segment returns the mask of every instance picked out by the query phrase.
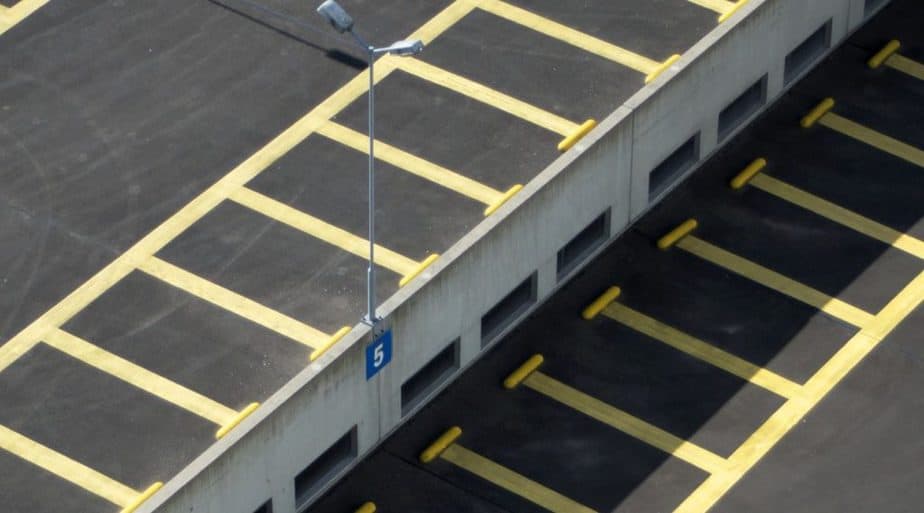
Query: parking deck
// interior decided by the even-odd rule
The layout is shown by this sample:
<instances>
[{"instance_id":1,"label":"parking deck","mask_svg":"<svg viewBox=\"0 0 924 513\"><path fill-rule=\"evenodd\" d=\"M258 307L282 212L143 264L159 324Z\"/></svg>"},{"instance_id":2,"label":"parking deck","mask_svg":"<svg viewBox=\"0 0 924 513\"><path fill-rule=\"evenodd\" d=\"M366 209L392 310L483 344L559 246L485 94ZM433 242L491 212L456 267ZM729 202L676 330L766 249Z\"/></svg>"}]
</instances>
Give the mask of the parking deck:
<instances>
[{"instance_id":1,"label":"parking deck","mask_svg":"<svg viewBox=\"0 0 924 513\"><path fill-rule=\"evenodd\" d=\"M313 14L313 5L267 2L274 10L284 6L309 36L298 35L218 2L165 0L102 3L89 7L74 2L21 0L0 5L0 120L2 280L0 299L0 448L1 498L12 511L130 511L349 330L363 314L365 265L365 96L368 77L351 53L351 41L337 36ZM733 2L666 0L648 2L587 0L580 10L563 10L557 2L481 0L391 1L348 5L376 42L417 36L428 44L420 59L383 58L376 63L379 172L377 230L380 299L386 299L514 194L591 126L661 72L735 8Z\"/></svg>"},{"instance_id":2,"label":"parking deck","mask_svg":"<svg viewBox=\"0 0 924 513\"><path fill-rule=\"evenodd\" d=\"M545 512L867 511L910 511L920 503L920 408L922 304L924 300L924 176L922 115L924 39L913 21L924 18L920 3L898 0L880 14L625 234L515 331L420 412L310 510L319 513L352 512L369 501L378 511Z\"/></svg>"}]
</instances>

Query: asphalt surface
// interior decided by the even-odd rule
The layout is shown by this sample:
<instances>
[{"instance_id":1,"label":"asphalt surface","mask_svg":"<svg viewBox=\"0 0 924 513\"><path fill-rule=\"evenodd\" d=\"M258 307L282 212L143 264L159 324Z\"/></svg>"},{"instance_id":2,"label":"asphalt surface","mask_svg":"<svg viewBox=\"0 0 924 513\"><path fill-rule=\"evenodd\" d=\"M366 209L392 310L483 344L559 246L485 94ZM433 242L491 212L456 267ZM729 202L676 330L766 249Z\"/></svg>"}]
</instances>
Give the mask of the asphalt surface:
<instances>
[{"instance_id":1,"label":"asphalt surface","mask_svg":"<svg viewBox=\"0 0 924 513\"><path fill-rule=\"evenodd\" d=\"M339 230L365 238L366 155L328 137L287 130L327 99L337 98L330 119L364 135L367 109L362 94L344 100L336 95L366 66L348 38L336 35L306 3L280 0L101 2L92 4L52 0L0 35L0 316L0 426L140 493L154 481L166 481L213 442L217 423L176 404L190 399L235 412L270 395L305 365L313 349L341 327L355 325L364 311L364 258L222 196L192 217L184 206L227 191L212 185L242 169L251 170L247 188L313 217L327 236ZM484 94L458 91L396 69L377 86L378 140L500 193L535 176L556 157L561 134L501 111ZM604 117L643 85L644 74L478 9L447 27L419 59L573 123ZM454 189L405 171L407 157L378 165L377 242L414 263L446 250L482 219L486 202ZM587 0L575 11L544 0L512 3L659 62L686 49L715 26L715 13L683 0L648 2ZM0 499L12 511L118 511L121 507L32 464L35 446L18 443L16 453L0 451L0 476ZM404 38L441 12L451 1L345 2L368 39L381 44ZM253 317L283 314L298 331L322 334L302 344L229 310L216 296L247 299ZM164 395L117 378L106 365L146 384L161 378L184 389ZM175 265L173 284L137 268L137 259ZM396 292L402 273L380 266L379 299ZM124 277L98 271L132 265ZM73 350L85 342L93 351Z\"/></svg>"},{"instance_id":2,"label":"asphalt surface","mask_svg":"<svg viewBox=\"0 0 924 513\"><path fill-rule=\"evenodd\" d=\"M921 149L924 145L924 82L887 66L871 71L865 61L894 37L902 41L901 55L922 62L924 43L919 29L924 11L919 1L896 1L846 43L557 293L308 510L314 513L350 512L369 500L384 512L537 512L555 510L553 499L527 500L524 496L546 487L592 510L602 512L918 511L922 502L922 399L924 307L919 304L924 257L872 238L751 185L733 192L728 181L758 156L769 162L763 173L920 240L924 234L924 178L921 167L824 126L800 127L798 121L824 97L834 97L837 114ZM824 311L690 253L682 244L663 252L654 245L660 237L689 217L699 220L694 236L871 314L890 311L913 289L918 302L868 353L857 351L865 332L851 316ZM633 310L784 379L800 391L791 400L763 385L756 371L733 374L700 357L693 356L604 313L587 322L579 313L608 287L622 287L613 311ZM539 372L679 439L667 449L596 420L524 383L508 391L500 383L533 354L545 356ZM455 444L534 482L511 485L497 467L478 463L482 477L445 457L421 464L420 453L452 425L463 429ZM713 501L702 498L712 483L706 458L684 456L680 442L706 450L721 461L748 462L745 471L727 471L733 484ZM814 405L795 416L780 435L775 429L802 400ZM842 380L828 377L833 368L849 364L851 369ZM820 383L832 389L816 393Z\"/></svg>"}]
</instances>

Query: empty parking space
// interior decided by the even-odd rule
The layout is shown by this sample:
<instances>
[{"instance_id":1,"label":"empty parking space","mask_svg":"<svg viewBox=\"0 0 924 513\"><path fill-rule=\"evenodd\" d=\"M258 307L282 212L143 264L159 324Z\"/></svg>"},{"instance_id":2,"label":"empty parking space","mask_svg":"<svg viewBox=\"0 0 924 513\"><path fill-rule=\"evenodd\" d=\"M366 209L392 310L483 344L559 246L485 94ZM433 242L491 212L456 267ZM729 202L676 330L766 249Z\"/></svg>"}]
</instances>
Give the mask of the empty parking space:
<instances>
[{"instance_id":1,"label":"empty parking space","mask_svg":"<svg viewBox=\"0 0 924 513\"><path fill-rule=\"evenodd\" d=\"M119 497L120 503L129 493L124 490L144 490L154 482L174 474L214 439L215 425L203 419L44 344L33 350L1 374L4 407L0 425L22 437L47 449L33 450L21 441L17 446L24 449L18 456L68 479L88 479L83 488L108 500ZM82 465L107 478L96 479L84 472L72 471L67 460ZM52 450L61 456L52 459L42 455ZM161 449L168 442L173 450L166 453ZM119 461L112 458L113 452L120 454ZM39 411L35 407L36 400L42 405ZM63 430L60 422L67 422Z\"/></svg>"},{"instance_id":2,"label":"empty parking space","mask_svg":"<svg viewBox=\"0 0 924 513\"><path fill-rule=\"evenodd\" d=\"M558 154L556 147L563 136L554 130L554 126L533 110L520 104L498 100L479 91L475 98L402 71L395 71L377 89L376 96L381 102L376 111L376 133L377 139L500 191L506 191L513 185L527 182ZM361 133L366 133L367 114L364 102L356 101L335 118L337 122ZM509 157L514 150L519 157L513 161ZM534 124L523 117L537 119Z\"/></svg>"},{"instance_id":3,"label":"empty parking space","mask_svg":"<svg viewBox=\"0 0 924 513\"><path fill-rule=\"evenodd\" d=\"M0 499L6 507L13 511L25 511L48 512L65 510L74 511L96 511L104 513L114 513L120 510L118 506L38 466L7 451L0 451L0 472L5 477L0 483ZM22 490L30 488L41 489L45 493L37 494L23 494Z\"/></svg>"},{"instance_id":4,"label":"empty parking space","mask_svg":"<svg viewBox=\"0 0 924 513\"><path fill-rule=\"evenodd\" d=\"M64 326L65 330L135 364L231 408L239 409L254 401L262 401L273 393L302 368L308 360L311 349L235 314L140 272L130 275ZM187 361L188 365L180 367L173 364L174 360Z\"/></svg>"},{"instance_id":5,"label":"empty parking space","mask_svg":"<svg viewBox=\"0 0 924 513\"><path fill-rule=\"evenodd\" d=\"M513 4L559 22L583 33L662 63L673 54L681 54L716 25L716 17L712 11L685 0L658 0L640 3L629 0L610 1L602 0L584 0L579 4L582 8L552 0L514 0Z\"/></svg>"},{"instance_id":6,"label":"empty parking space","mask_svg":"<svg viewBox=\"0 0 924 513\"><path fill-rule=\"evenodd\" d=\"M460 184L458 190L442 185L444 179L437 173L430 181L387 162L380 162L376 170L377 198L376 239L377 243L409 259L420 261L432 254L443 252L483 218L483 209L500 196L500 192L491 190L492 195L484 198L485 202L477 201L463 194L465 184ZM367 158L365 154L323 136L312 136L252 182L248 187L287 204L298 210L365 239L367 235ZM335 187L319 187L319 184L340 185ZM369 144L364 135L363 144Z\"/></svg>"},{"instance_id":7,"label":"empty parking space","mask_svg":"<svg viewBox=\"0 0 924 513\"><path fill-rule=\"evenodd\" d=\"M322 341L321 332L331 333L345 325L351 325L363 312L365 264L363 259L290 226L276 221L232 202L227 202L161 252L160 256L167 262L207 281L306 325L293 339L307 346L316 347L315 343ZM392 272L383 272L381 278L381 296L396 288L400 275ZM297 294L307 285L327 293L322 296ZM256 274L244 271L249 269L260 270ZM290 255L300 255L296 260Z\"/></svg>"},{"instance_id":8,"label":"empty parking space","mask_svg":"<svg viewBox=\"0 0 924 513\"><path fill-rule=\"evenodd\" d=\"M643 84L644 76L641 72L545 34L530 27L516 23L486 11L476 10L452 28L421 55L422 60L518 98L532 105L579 123L591 118L599 119L619 105ZM598 81L591 78L603 75L610 76L610 80ZM508 71L515 66L520 70L515 73Z\"/></svg>"},{"instance_id":9,"label":"empty parking space","mask_svg":"<svg viewBox=\"0 0 924 513\"><path fill-rule=\"evenodd\" d=\"M664 325L796 382L801 382L838 349L840 341L854 333L855 328L835 318L819 315L814 307L792 299L769 288L681 250L665 252L658 250L652 238L630 233L614 251L614 258L606 274L599 275L595 285L599 288L601 283L620 287L619 303Z\"/></svg>"}]
</instances>

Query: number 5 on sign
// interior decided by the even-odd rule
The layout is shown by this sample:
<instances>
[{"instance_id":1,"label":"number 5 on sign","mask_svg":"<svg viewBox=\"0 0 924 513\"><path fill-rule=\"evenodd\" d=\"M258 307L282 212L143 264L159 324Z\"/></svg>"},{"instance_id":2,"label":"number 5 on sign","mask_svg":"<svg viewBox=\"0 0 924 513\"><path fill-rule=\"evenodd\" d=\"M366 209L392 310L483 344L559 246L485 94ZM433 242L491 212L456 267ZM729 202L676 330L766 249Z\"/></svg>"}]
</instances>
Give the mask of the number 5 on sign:
<instances>
[{"instance_id":1,"label":"number 5 on sign","mask_svg":"<svg viewBox=\"0 0 924 513\"><path fill-rule=\"evenodd\" d=\"M391 361L392 355L392 331L388 330L366 347L366 379L370 379L374 376Z\"/></svg>"}]
</instances>

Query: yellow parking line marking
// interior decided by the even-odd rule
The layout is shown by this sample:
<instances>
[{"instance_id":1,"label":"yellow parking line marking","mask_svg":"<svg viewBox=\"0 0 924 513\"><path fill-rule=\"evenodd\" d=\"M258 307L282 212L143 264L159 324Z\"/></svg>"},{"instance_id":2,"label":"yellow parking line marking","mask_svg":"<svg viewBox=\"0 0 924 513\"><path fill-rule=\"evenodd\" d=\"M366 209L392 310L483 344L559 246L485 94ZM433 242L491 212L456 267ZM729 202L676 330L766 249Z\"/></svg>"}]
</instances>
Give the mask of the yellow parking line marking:
<instances>
[{"instance_id":1,"label":"yellow parking line marking","mask_svg":"<svg viewBox=\"0 0 924 513\"><path fill-rule=\"evenodd\" d=\"M377 507L375 503L370 501L367 501L354 511L354 513L377 513Z\"/></svg>"},{"instance_id":2,"label":"yellow parking line marking","mask_svg":"<svg viewBox=\"0 0 924 513\"><path fill-rule=\"evenodd\" d=\"M703 259L749 279L814 307L834 317L861 328L869 323L873 318L872 314L789 278L702 240L692 235L689 235L677 243L677 246Z\"/></svg>"},{"instance_id":3,"label":"yellow parking line marking","mask_svg":"<svg viewBox=\"0 0 924 513\"><path fill-rule=\"evenodd\" d=\"M124 507L131 504L140 493L131 488L109 477L0 424L0 448L114 504Z\"/></svg>"},{"instance_id":4,"label":"yellow parking line marking","mask_svg":"<svg viewBox=\"0 0 924 513\"><path fill-rule=\"evenodd\" d=\"M140 270L173 286L291 339L311 348L318 347L330 337L321 331L243 296L156 257L152 257L139 266Z\"/></svg>"},{"instance_id":5,"label":"yellow parking line marking","mask_svg":"<svg viewBox=\"0 0 924 513\"><path fill-rule=\"evenodd\" d=\"M678 458L709 473L714 473L725 469L727 465L725 459L697 445L685 440L567 385L539 371L535 371L524 380L523 384L536 391L569 407Z\"/></svg>"},{"instance_id":6,"label":"yellow parking line marking","mask_svg":"<svg viewBox=\"0 0 924 513\"><path fill-rule=\"evenodd\" d=\"M735 7L736 3L728 0L687 0L692 3L713 11L720 15L728 13Z\"/></svg>"},{"instance_id":7,"label":"yellow parking line marking","mask_svg":"<svg viewBox=\"0 0 924 513\"><path fill-rule=\"evenodd\" d=\"M660 341L676 349L785 398L795 397L800 391L801 386L790 380L707 343L619 303L612 303L603 310L604 315L633 329L647 336Z\"/></svg>"},{"instance_id":8,"label":"yellow parking line marking","mask_svg":"<svg viewBox=\"0 0 924 513\"><path fill-rule=\"evenodd\" d=\"M368 257L369 241L342 229L246 187L242 187L230 195L229 199L260 214L273 219L362 258ZM417 269L420 263L381 246L375 244L376 263L402 275L407 275Z\"/></svg>"},{"instance_id":9,"label":"yellow parking line marking","mask_svg":"<svg viewBox=\"0 0 924 513\"><path fill-rule=\"evenodd\" d=\"M916 61L903 56L899 54L895 54L886 60L885 64L892 68L905 73L920 80L924 80L924 65Z\"/></svg>"},{"instance_id":10,"label":"yellow parking line marking","mask_svg":"<svg viewBox=\"0 0 924 513\"><path fill-rule=\"evenodd\" d=\"M458 444L453 444L445 449L439 457L493 484L555 513L595 513L593 510L504 466L498 464Z\"/></svg>"},{"instance_id":11,"label":"yellow parking line marking","mask_svg":"<svg viewBox=\"0 0 924 513\"><path fill-rule=\"evenodd\" d=\"M730 456L729 461L731 465L728 471L714 474L708 478L676 509L674 513L706 513L723 496L829 393L842 381L844 377L881 343L886 336L924 301L924 271L913 280L878 313L870 323L851 338L829 361L807 381L800 396L787 401Z\"/></svg>"},{"instance_id":12,"label":"yellow parking line marking","mask_svg":"<svg viewBox=\"0 0 924 513\"><path fill-rule=\"evenodd\" d=\"M826 200L765 174L758 174L751 179L750 184L764 191L858 232L922 259L924 259L924 241L900 232Z\"/></svg>"},{"instance_id":13,"label":"yellow parking line marking","mask_svg":"<svg viewBox=\"0 0 924 513\"><path fill-rule=\"evenodd\" d=\"M563 136L567 136L581 128L578 124L471 80L415 58L404 58L397 62L398 69L481 102Z\"/></svg>"},{"instance_id":14,"label":"yellow parking line marking","mask_svg":"<svg viewBox=\"0 0 924 513\"><path fill-rule=\"evenodd\" d=\"M0 347L0 372L42 340L49 331L62 325L135 269L137 264L152 256L226 199L231 193L258 175L343 109L366 92L368 88L368 71L363 71L211 186L58 303ZM428 43L447 30L477 7L468 0L456 0L408 37ZM381 81L393 71L398 57L386 56L376 62L375 82ZM29 6L38 5L43 1L26 0L19 5Z\"/></svg>"},{"instance_id":15,"label":"yellow parking line marking","mask_svg":"<svg viewBox=\"0 0 924 513\"><path fill-rule=\"evenodd\" d=\"M154 495L158 491L163 487L163 482L156 482L142 492L132 501L122 509L121 513L134 513L140 506Z\"/></svg>"},{"instance_id":16,"label":"yellow parking line marking","mask_svg":"<svg viewBox=\"0 0 924 513\"><path fill-rule=\"evenodd\" d=\"M553 38L627 67L647 75L659 67L661 63L589 35L529 11L499 0L481 0L478 6L485 11Z\"/></svg>"},{"instance_id":17,"label":"yellow parking line marking","mask_svg":"<svg viewBox=\"0 0 924 513\"><path fill-rule=\"evenodd\" d=\"M885 46L870 58L867 62L867 64L870 69L875 69L881 66L887 59L898 51L901 45L898 40L892 39Z\"/></svg>"},{"instance_id":18,"label":"yellow parking line marking","mask_svg":"<svg viewBox=\"0 0 924 513\"><path fill-rule=\"evenodd\" d=\"M235 412L235 415L226 422L216 431L215 435L216 439L220 439L224 437L249 416L259 407L259 403L254 402L251 403L239 412Z\"/></svg>"},{"instance_id":19,"label":"yellow parking line marking","mask_svg":"<svg viewBox=\"0 0 924 513\"><path fill-rule=\"evenodd\" d=\"M408 172L487 205L494 203L502 196L501 192L481 183L430 162L376 139L375 143L376 147L376 158ZM332 121L325 124L318 129L319 134L358 151L368 154L368 136Z\"/></svg>"},{"instance_id":20,"label":"yellow parking line marking","mask_svg":"<svg viewBox=\"0 0 924 513\"><path fill-rule=\"evenodd\" d=\"M0 13L0 35L1 35L30 15L50 0L21 0L12 7L5 7Z\"/></svg>"},{"instance_id":21,"label":"yellow parking line marking","mask_svg":"<svg viewBox=\"0 0 924 513\"><path fill-rule=\"evenodd\" d=\"M897 53L901 46L900 41L892 39L885 46L868 60L868 67L875 70L884 64L892 68L905 73L920 80L924 80L924 65Z\"/></svg>"},{"instance_id":22,"label":"yellow parking line marking","mask_svg":"<svg viewBox=\"0 0 924 513\"><path fill-rule=\"evenodd\" d=\"M726 21L730 18L739 10L747 4L749 0L737 0L729 11L722 14L718 17L718 22L722 23Z\"/></svg>"},{"instance_id":23,"label":"yellow parking line marking","mask_svg":"<svg viewBox=\"0 0 924 513\"><path fill-rule=\"evenodd\" d=\"M827 112L817 121L822 125L869 145L924 168L924 151L855 122L831 112Z\"/></svg>"},{"instance_id":24,"label":"yellow parking line marking","mask_svg":"<svg viewBox=\"0 0 924 513\"><path fill-rule=\"evenodd\" d=\"M223 425L236 416L238 412L187 388L107 351L63 330L57 329L49 333L45 338L45 343L68 355L183 409L219 425Z\"/></svg>"}]
</instances>

